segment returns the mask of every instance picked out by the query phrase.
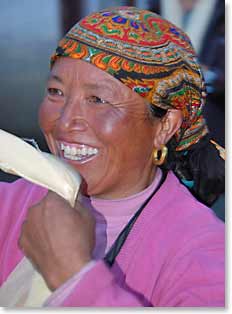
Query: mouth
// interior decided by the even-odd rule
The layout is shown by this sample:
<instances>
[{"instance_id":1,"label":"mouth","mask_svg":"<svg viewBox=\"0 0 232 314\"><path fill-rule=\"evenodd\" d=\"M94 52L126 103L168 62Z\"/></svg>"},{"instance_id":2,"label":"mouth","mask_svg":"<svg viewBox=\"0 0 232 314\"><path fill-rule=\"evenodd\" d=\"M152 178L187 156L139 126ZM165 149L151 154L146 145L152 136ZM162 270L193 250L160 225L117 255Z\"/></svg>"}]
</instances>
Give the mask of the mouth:
<instances>
[{"instance_id":1,"label":"mouth","mask_svg":"<svg viewBox=\"0 0 232 314\"><path fill-rule=\"evenodd\" d=\"M59 142L58 144L61 152L62 157L65 159L73 161L82 162L86 161L91 159L97 155L99 151L98 148L89 146L84 144L68 144L63 142Z\"/></svg>"}]
</instances>

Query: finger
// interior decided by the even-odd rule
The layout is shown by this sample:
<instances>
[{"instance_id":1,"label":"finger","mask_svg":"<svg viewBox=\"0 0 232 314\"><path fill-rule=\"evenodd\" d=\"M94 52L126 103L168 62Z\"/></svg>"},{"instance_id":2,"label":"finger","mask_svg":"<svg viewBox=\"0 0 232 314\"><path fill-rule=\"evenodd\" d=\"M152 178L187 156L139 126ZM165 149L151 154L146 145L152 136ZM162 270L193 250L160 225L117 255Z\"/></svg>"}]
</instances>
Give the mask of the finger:
<instances>
[{"instance_id":1,"label":"finger","mask_svg":"<svg viewBox=\"0 0 232 314\"><path fill-rule=\"evenodd\" d=\"M61 198L58 194L50 190L48 190L47 195L46 193L45 199L57 199Z\"/></svg>"},{"instance_id":2,"label":"finger","mask_svg":"<svg viewBox=\"0 0 232 314\"><path fill-rule=\"evenodd\" d=\"M58 203L62 202L66 205L67 204L69 204L68 201L56 193L52 191L48 191L48 192L44 199L50 201L60 202Z\"/></svg>"}]
</instances>

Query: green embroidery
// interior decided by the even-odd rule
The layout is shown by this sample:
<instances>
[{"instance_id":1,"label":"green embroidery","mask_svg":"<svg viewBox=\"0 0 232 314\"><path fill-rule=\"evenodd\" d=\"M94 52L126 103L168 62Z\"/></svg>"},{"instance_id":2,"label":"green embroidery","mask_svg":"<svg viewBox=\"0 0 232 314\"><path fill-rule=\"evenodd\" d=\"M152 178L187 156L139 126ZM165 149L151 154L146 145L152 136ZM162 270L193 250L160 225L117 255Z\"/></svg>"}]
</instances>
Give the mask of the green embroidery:
<instances>
[{"instance_id":1,"label":"green embroidery","mask_svg":"<svg viewBox=\"0 0 232 314\"><path fill-rule=\"evenodd\" d=\"M160 36L163 34L159 27L158 27L157 23L153 22L152 24L156 31L156 33L159 37Z\"/></svg>"},{"instance_id":2,"label":"green embroidery","mask_svg":"<svg viewBox=\"0 0 232 314\"><path fill-rule=\"evenodd\" d=\"M88 51L91 58L94 54L95 55L100 52L100 50L95 48L90 47L89 46Z\"/></svg>"},{"instance_id":3,"label":"green embroidery","mask_svg":"<svg viewBox=\"0 0 232 314\"><path fill-rule=\"evenodd\" d=\"M107 63L111 60L112 56L106 56L102 59L104 63L109 64Z\"/></svg>"},{"instance_id":4,"label":"green embroidery","mask_svg":"<svg viewBox=\"0 0 232 314\"><path fill-rule=\"evenodd\" d=\"M114 29L108 29L106 25L102 25L101 27L103 31L104 31L108 34L116 34L116 33L120 34L121 33L120 30Z\"/></svg>"},{"instance_id":5,"label":"green embroidery","mask_svg":"<svg viewBox=\"0 0 232 314\"><path fill-rule=\"evenodd\" d=\"M135 33L130 32L132 33L130 33L131 37L132 37L136 39L140 37Z\"/></svg>"}]
</instances>

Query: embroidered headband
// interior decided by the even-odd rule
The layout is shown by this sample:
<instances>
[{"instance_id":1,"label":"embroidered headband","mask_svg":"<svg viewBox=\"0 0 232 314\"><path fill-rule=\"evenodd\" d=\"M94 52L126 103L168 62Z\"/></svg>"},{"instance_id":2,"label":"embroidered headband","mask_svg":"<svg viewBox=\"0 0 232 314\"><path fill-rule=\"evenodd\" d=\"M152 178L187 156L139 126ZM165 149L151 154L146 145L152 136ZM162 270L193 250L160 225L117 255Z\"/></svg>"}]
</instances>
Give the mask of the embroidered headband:
<instances>
[{"instance_id":1,"label":"embroidered headband","mask_svg":"<svg viewBox=\"0 0 232 314\"><path fill-rule=\"evenodd\" d=\"M175 135L178 143L176 150L181 152L197 142L209 132L201 111L205 103L206 94L204 80L194 51L189 38L183 31L153 12L132 7L116 7L93 13L79 21L65 36L59 43L55 53L51 56L51 66L59 56L68 56L72 58L81 59L94 65L112 75L134 91L146 99L150 104L164 109L175 108L181 110L183 115L183 123Z\"/></svg>"}]
</instances>

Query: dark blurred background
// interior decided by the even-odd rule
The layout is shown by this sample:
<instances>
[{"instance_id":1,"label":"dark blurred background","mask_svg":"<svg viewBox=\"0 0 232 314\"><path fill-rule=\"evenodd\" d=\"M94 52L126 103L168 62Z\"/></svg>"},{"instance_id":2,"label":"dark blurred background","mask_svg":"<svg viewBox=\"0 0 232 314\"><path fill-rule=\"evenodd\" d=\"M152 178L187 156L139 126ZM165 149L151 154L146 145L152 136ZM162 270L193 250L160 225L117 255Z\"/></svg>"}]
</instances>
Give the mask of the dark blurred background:
<instances>
[{"instance_id":1,"label":"dark blurred background","mask_svg":"<svg viewBox=\"0 0 232 314\"><path fill-rule=\"evenodd\" d=\"M71 26L82 17L93 11L112 6L125 5L130 5L155 11L181 27L193 38L197 38L196 49L201 63L204 69L208 87L209 96L205 114L214 137L223 146L225 140L224 136L225 122L224 114L225 110L225 95L224 86L225 72L224 67L225 55L225 4L223 0L142 0L138 1L82 0L0 0L0 7L0 128L15 134L21 137L34 138L42 150L48 150L38 125L37 116L39 106L44 94L45 85L49 70L49 58L56 46L58 41ZM16 178L0 171L0 180L11 181ZM204 19L205 23L199 23Z\"/></svg>"}]
</instances>

